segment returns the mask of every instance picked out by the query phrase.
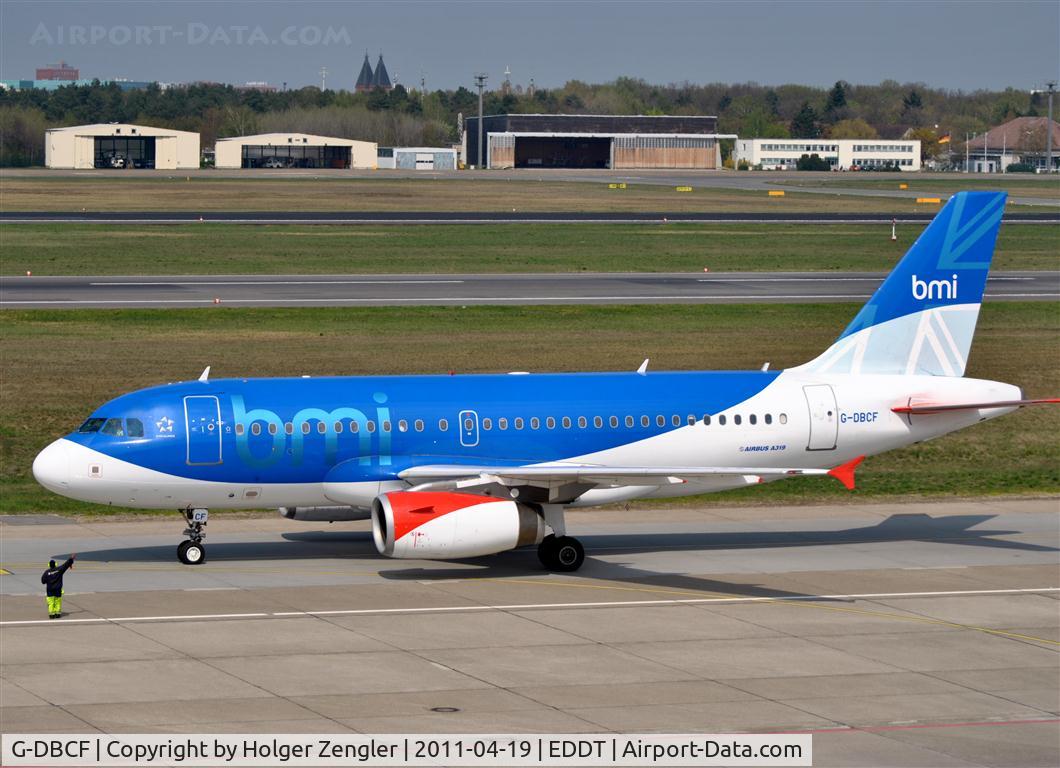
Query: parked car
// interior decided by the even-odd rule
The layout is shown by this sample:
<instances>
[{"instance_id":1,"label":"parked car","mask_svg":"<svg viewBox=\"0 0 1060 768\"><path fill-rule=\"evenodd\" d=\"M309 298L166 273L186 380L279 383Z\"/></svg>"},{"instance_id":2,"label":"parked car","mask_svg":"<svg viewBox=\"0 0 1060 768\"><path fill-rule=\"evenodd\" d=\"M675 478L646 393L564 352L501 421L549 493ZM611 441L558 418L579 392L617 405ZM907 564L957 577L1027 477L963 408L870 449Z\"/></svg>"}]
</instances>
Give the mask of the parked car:
<instances>
[{"instance_id":1,"label":"parked car","mask_svg":"<svg viewBox=\"0 0 1060 768\"><path fill-rule=\"evenodd\" d=\"M273 169L288 167L287 162L281 158L275 157L268 157L263 164L263 167Z\"/></svg>"}]
</instances>

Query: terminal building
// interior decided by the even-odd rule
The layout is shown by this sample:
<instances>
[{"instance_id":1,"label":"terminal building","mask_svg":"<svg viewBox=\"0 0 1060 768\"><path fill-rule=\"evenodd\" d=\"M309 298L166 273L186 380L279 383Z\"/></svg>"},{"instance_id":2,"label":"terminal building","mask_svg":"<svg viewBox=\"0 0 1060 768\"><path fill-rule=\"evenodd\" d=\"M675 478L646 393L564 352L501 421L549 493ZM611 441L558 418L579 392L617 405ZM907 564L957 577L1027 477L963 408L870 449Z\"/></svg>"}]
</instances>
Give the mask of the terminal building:
<instances>
[{"instance_id":1,"label":"terminal building","mask_svg":"<svg viewBox=\"0 0 1060 768\"><path fill-rule=\"evenodd\" d=\"M487 168L503 168L714 169L721 166L719 140L736 136L717 134L717 118L713 116L649 116L507 114L482 117L483 144L482 165ZM468 165L477 165L478 157L479 118L472 117L465 120L462 151Z\"/></svg>"},{"instance_id":2,"label":"terminal building","mask_svg":"<svg viewBox=\"0 0 1060 768\"><path fill-rule=\"evenodd\" d=\"M833 170L858 170L867 168L878 169L888 166L895 166L902 171L921 171L921 142L917 140L848 139L737 139L735 146L734 158L737 163L746 162L750 167L765 170L795 170L798 160L804 155L816 154L830 164Z\"/></svg>"},{"instance_id":3,"label":"terminal building","mask_svg":"<svg viewBox=\"0 0 1060 768\"><path fill-rule=\"evenodd\" d=\"M215 167L226 169L253 168L275 169L296 168L374 169L377 164L377 143L299 133L270 133L220 139L215 143Z\"/></svg>"},{"instance_id":4,"label":"terminal building","mask_svg":"<svg viewBox=\"0 0 1060 768\"><path fill-rule=\"evenodd\" d=\"M198 133L130 124L107 123L50 129L45 132L45 167L59 169L136 168L167 170L197 169L200 162L200 137Z\"/></svg>"}]
</instances>

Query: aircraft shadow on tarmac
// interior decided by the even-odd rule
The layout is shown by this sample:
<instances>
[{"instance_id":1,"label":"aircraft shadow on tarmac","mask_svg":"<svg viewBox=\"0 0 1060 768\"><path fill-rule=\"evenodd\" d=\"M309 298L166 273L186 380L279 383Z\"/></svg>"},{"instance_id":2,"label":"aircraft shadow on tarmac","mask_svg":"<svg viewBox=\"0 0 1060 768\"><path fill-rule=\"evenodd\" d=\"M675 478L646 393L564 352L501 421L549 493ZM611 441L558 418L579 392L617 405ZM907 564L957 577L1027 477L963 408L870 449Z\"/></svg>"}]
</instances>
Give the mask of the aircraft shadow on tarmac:
<instances>
[{"instance_id":1,"label":"aircraft shadow on tarmac","mask_svg":"<svg viewBox=\"0 0 1060 768\"><path fill-rule=\"evenodd\" d=\"M1035 552L1059 552L1058 548L997 538L1023 533L1017 530L975 528L996 516L992 515L965 515L934 517L924 514L895 514L874 526L827 530L591 534L579 537L588 552L587 560L576 576L638 585L654 590L667 589L758 597L792 597L797 595L757 585L719 581L679 574L660 573L636 567L628 562L603 561L598 556L640 553L770 549L902 541L953 544ZM282 534L283 541L259 542L208 542L209 562L243 562L304 559L371 560L381 565L379 577L396 581L415 581L519 578L543 573L532 547L486 557L437 562L433 567L400 567L400 561L381 559L376 553L370 531L342 529L309 530ZM81 561L132 562L172 562L175 558L175 546L152 545L81 552Z\"/></svg>"}]
</instances>

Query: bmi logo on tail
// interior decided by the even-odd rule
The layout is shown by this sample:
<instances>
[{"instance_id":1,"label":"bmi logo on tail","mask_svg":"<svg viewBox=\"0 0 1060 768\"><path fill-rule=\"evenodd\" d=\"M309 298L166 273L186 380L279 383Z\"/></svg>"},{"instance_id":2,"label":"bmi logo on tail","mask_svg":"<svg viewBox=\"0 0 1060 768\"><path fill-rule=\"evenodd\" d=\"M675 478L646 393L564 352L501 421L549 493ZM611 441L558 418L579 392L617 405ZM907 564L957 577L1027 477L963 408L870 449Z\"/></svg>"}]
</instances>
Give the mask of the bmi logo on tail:
<instances>
[{"instance_id":1,"label":"bmi logo on tail","mask_svg":"<svg viewBox=\"0 0 1060 768\"><path fill-rule=\"evenodd\" d=\"M957 295L958 274L953 274L951 280L933 280L927 281L919 279L915 273L912 276L912 297L916 300L927 300L938 299L955 300Z\"/></svg>"}]
</instances>

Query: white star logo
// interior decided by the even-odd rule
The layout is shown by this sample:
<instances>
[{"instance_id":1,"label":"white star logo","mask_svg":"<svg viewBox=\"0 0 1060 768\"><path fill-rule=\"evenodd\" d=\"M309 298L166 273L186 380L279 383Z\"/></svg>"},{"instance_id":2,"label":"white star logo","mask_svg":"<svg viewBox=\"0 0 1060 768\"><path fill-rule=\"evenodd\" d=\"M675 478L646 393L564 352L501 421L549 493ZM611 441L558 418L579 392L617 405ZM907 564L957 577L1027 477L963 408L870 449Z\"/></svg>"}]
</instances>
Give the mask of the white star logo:
<instances>
[{"instance_id":1,"label":"white star logo","mask_svg":"<svg viewBox=\"0 0 1060 768\"><path fill-rule=\"evenodd\" d=\"M174 421L164 415L156 424L159 433L172 433Z\"/></svg>"}]
</instances>

